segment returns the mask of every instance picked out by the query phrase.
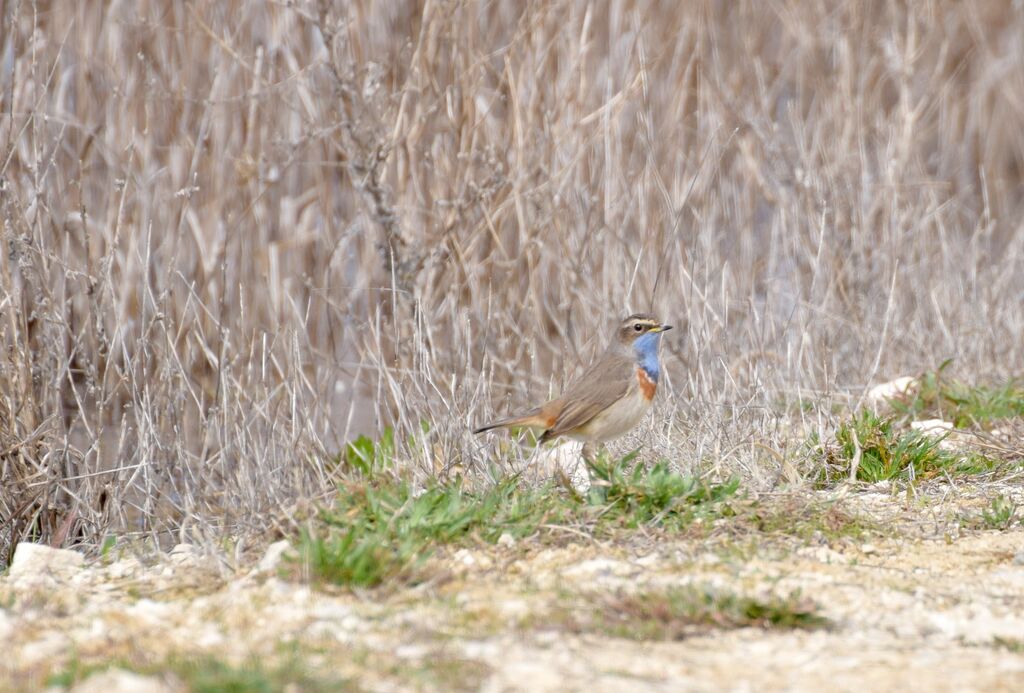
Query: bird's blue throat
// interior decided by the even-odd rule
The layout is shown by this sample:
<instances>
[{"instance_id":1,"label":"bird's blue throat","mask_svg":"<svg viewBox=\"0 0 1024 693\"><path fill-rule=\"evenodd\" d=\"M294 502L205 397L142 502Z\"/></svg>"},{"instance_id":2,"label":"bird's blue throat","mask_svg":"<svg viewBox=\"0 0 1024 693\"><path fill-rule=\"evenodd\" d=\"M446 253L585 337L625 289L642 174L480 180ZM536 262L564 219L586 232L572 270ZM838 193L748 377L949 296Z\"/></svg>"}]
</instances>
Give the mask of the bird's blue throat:
<instances>
[{"instance_id":1,"label":"bird's blue throat","mask_svg":"<svg viewBox=\"0 0 1024 693\"><path fill-rule=\"evenodd\" d=\"M634 344L634 349L638 364L655 383L659 381L660 369L658 357L658 347L661 335L661 332L648 332L635 339Z\"/></svg>"}]
</instances>

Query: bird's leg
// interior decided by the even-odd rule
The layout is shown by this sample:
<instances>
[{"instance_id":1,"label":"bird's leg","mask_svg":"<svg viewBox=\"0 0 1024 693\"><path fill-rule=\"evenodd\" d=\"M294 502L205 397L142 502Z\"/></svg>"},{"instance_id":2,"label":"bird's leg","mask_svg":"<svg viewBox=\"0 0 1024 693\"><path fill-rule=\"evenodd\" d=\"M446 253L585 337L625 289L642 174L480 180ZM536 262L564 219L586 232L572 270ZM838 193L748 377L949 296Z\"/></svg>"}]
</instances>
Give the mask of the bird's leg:
<instances>
[{"instance_id":1,"label":"bird's leg","mask_svg":"<svg viewBox=\"0 0 1024 693\"><path fill-rule=\"evenodd\" d=\"M595 488L599 489L610 486L609 479L605 478L606 474L601 468L600 463L600 454L603 448L600 443L586 442L583 446L581 453L587 472L587 476L589 480L589 492L593 492ZM604 491L598 490L597 492L603 496Z\"/></svg>"}]
</instances>

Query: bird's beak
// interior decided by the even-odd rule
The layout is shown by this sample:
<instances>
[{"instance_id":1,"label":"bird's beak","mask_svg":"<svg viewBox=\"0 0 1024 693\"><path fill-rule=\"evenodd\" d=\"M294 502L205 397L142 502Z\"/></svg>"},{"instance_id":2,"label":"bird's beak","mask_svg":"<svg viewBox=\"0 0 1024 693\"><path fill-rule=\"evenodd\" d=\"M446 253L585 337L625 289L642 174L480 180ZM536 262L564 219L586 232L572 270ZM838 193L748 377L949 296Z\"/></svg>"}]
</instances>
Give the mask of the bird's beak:
<instances>
[{"instance_id":1,"label":"bird's beak","mask_svg":"<svg viewBox=\"0 0 1024 693\"><path fill-rule=\"evenodd\" d=\"M652 331L658 332L662 332L667 331L673 329L673 325L665 325L663 324L658 327L654 330Z\"/></svg>"}]
</instances>

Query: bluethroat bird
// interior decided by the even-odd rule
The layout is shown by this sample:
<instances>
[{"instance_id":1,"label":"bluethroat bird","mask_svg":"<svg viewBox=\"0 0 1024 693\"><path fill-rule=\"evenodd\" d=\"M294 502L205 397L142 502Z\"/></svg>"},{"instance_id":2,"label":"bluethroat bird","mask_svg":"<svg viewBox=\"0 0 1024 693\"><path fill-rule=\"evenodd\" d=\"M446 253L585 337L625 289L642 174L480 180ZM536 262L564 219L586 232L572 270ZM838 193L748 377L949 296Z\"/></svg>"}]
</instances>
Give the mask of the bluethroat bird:
<instances>
[{"instance_id":1,"label":"bluethroat bird","mask_svg":"<svg viewBox=\"0 0 1024 693\"><path fill-rule=\"evenodd\" d=\"M617 328L606 350L561 396L522 414L503 419L478 428L473 433L480 433L491 429L523 427L541 431L540 442L561 436L584 442L600 444L623 435L636 426L649 409L656 391L660 373L658 350L661 334L673 327L662 323L649 314L634 314L623 320Z\"/></svg>"}]
</instances>

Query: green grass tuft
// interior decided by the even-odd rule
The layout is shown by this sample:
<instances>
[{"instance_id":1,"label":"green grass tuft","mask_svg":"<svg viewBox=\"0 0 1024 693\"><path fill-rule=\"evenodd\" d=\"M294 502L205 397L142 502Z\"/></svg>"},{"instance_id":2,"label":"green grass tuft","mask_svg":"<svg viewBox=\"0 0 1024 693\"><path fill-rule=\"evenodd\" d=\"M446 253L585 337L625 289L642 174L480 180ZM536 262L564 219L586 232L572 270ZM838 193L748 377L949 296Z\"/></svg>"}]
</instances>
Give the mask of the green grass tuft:
<instances>
[{"instance_id":1,"label":"green grass tuft","mask_svg":"<svg viewBox=\"0 0 1024 693\"><path fill-rule=\"evenodd\" d=\"M1016 654L1024 654L1024 639L1003 637L995 636L991 643L992 647Z\"/></svg>"},{"instance_id":2,"label":"green grass tuft","mask_svg":"<svg viewBox=\"0 0 1024 693\"><path fill-rule=\"evenodd\" d=\"M827 626L829 621L819 614L815 604L795 593L785 597L770 597L764 600L702 586L687 586L629 594L592 594L587 597L585 609L578 615L567 617L569 628L577 632L592 632L639 641L660 640L678 640L711 629L731 629L753 627L776 630L815 629Z\"/></svg>"},{"instance_id":3,"label":"green grass tuft","mask_svg":"<svg viewBox=\"0 0 1024 693\"><path fill-rule=\"evenodd\" d=\"M649 469L637 464L631 471L627 468L636 456L636 451L619 460L612 460L606 456L601 456L590 465L592 484L586 499L590 505L601 509L601 514L607 522L615 521L623 526L632 528L647 524L655 524L672 528L682 528L697 518L711 514L716 517L731 514L731 510L725 502L739 490L739 479L733 479L721 484L708 484L695 477L683 475L671 469L666 461L662 460Z\"/></svg>"},{"instance_id":4,"label":"green grass tuft","mask_svg":"<svg viewBox=\"0 0 1024 693\"><path fill-rule=\"evenodd\" d=\"M944 372L951 362L946 361L935 370L924 374L918 379L919 387L907 401L893 400L892 405L896 411L908 418L934 417L950 421L958 428L978 427L986 429L1001 420L1024 416L1024 382L1013 378L1001 384L987 385L969 384L946 377Z\"/></svg>"},{"instance_id":5,"label":"green grass tuft","mask_svg":"<svg viewBox=\"0 0 1024 693\"><path fill-rule=\"evenodd\" d=\"M962 526L973 529L1006 530L1021 523L1021 519L1017 512L1019 506L1011 499L1001 494L991 499L989 506L978 513L965 513L960 515L959 519Z\"/></svg>"},{"instance_id":6,"label":"green grass tuft","mask_svg":"<svg viewBox=\"0 0 1024 693\"><path fill-rule=\"evenodd\" d=\"M879 417L867 410L863 410L839 427L836 436L845 460L853 460L859 444L861 457L857 472L857 478L863 481L872 482L887 480L910 474L915 478L931 475L939 471L956 467L957 456L941 448L942 436L927 435L918 431L900 431L892 419Z\"/></svg>"},{"instance_id":7,"label":"green grass tuft","mask_svg":"<svg viewBox=\"0 0 1024 693\"><path fill-rule=\"evenodd\" d=\"M47 686L71 687L97 673L115 668L151 676L172 676L183 683L187 689L196 693L226 693L239 692L271 693L287 690L318 692L359 690L357 686L344 679L314 671L305 665L296 652L271 664L254 657L237 666L211 656L192 657L176 656L157 662L138 662L119 660L86 663L76 658L47 678Z\"/></svg>"},{"instance_id":8,"label":"green grass tuft","mask_svg":"<svg viewBox=\"0 0 1024 693\"><path fill-rule=\"evenodd\" d=\"M811 443L825 462L818 476L818 482L825 485L848 477L852 462L860 451L856 479L870 483L900 478L909 479L927 479L943 474L976 474L990 471L999 466L1000 462L975 452L962 452L944 449L941 444L946 437L901 428L896 418L880 416L869 410L860 410L840 425L836 433L836 447Z\"/></svg>"},{"instance_id":9,"label":"green grass tuft","mask_svg":"<svg viewBox=\"0 0 1024 693\"><path fill-rule=\"evenodd\" d=\"M481 490L466 488L461 482L435 483L415 490L409 482L382 475L378 478L352 482L341 488L334 506L321 512L317 522L300 534L299 559L314 579L342 585L372 587L393 579L416 581L422 577L418 568L438 546L494 543L505 533L517 539L535 533L545 525L570 524L603 530L644 525L680 529L697 518L726 516L732 512L726 501L738 491L738 481L711 485L671 470L664 461L648 469L641 465L631 466L636 454L618 460L600 459L593 467L595 485L584 497L550 484L528 489L513 477Z\"/></svg>"},{"instance_id":10,"label":"green grass tuft","mask_svg":"<svg viewBox=\"0 0 1024 693\"><path fill-rule=\"evenodd\" d=\"M417 492L405 481L379 482L375 484L352 484L342 489L333 507L322 512L316 529L304 531L300 543L300 558L317 579L339 584L372 587L394 576L410 575L435 546L478 541L493 543L505 532L517 538L533 533L541 523L560 520L566 509L549 486L534 490L521 489L513 478L480 492L468 490L460 482L433 485Z\"/></svg>"},{"instance_id":11,"label":"green grass tuft","mask_svg":"<svg viewBox=\"0 0 1024 693\"><path fill-rule=\"evenodd\" d=\"M366 478L390 469L392 465L395 447L393 429L386 427L383 432L380 440L376 441L364 435L347 444L343 453L340 458L347 470L356 471Z\"/></svg>"},{"instance_id":12,"label":"green grass tuft","mask_svg":"<svg viewBox=\"0 0 1024 693\"><path fill-rule=\"evenodd\" d=\"M753 531L763 535L782 535L796 537L809 542L818 539L833 540L847 537L861 538L869 534L883 533L884 527L867 516L852 513L833 502L823 502L809 501L804 498L790 497L770 502L755 502L739 516L737 524L748 525Z\"/></svg>"},{"instance_id":13,"label":"green grass tuft","mask_svg":"<svg viewBox=\"0 0 1024 693\"><path fill-rule=\"evenodd\" d=\"M1020 521L1017 515L1017 505L1010 499L1000 494L991 500L990 507L982 511L981 518L985 526L991 529L1005 530Z\"/></svg>"}]
</instances>

